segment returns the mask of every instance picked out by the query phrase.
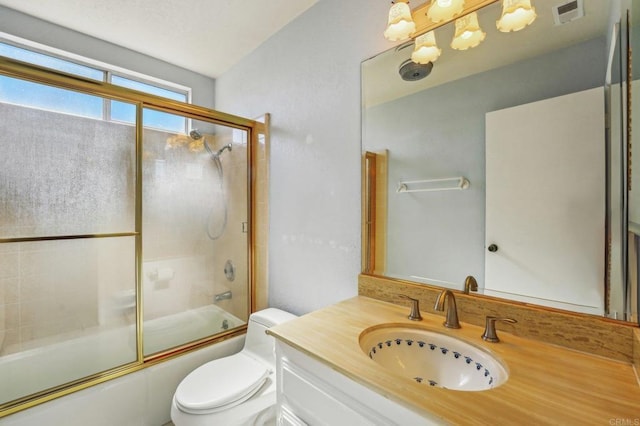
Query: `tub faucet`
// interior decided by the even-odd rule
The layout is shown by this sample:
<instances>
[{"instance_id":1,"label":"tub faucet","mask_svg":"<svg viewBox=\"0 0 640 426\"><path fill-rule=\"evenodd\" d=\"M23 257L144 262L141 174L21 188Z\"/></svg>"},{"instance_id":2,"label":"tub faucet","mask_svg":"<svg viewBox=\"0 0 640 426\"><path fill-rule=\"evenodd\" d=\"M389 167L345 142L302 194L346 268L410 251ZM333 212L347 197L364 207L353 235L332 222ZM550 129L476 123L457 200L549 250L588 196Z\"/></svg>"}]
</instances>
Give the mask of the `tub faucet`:
<instances>
[{"instance_id":1,"label":"tub faucet","mask_svg":"<svg viewBox=\"0 0 640 426\"><path fill-rule=\"evenodd\" d=\"M214 295L214 301L217 302L224 300L227 300L232 299L232 292L230 291L226 291L226 292Z\"/></svg>"},{"instance_id":2,"label":"tub faucet","mask_svg":"<svg viewBox=\"0 0 640 426\"><path fill-rule=\"evenodd\" d=\"M446 318L443 325L448 328L452 328L456 329L461 327L458 319L456 301L453 293L449 290L443 290L438 296L435 303L434 309L437 311L446 311L444 306L445 300L448 300L446 312Z\"/></svg>"}]
</instances>

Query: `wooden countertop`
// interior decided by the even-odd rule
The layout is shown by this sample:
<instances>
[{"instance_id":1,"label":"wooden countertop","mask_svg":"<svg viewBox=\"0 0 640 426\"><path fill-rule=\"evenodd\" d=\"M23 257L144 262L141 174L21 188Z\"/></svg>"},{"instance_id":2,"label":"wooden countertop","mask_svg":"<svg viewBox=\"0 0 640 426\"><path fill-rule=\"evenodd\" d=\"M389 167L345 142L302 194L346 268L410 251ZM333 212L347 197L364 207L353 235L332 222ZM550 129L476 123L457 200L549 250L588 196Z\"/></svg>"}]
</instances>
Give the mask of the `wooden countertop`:
<instances>
[{"instance_id":1,"label":"wooden countertop","mask_svg":"<svg viewBox=\"0 0 640 426\"><path fill-rule=\"evenodd\" d=\"M293 347L392 400L419 412L424 411L442 418L443 422L468 425L547 424L599 424L603 425L634 424L640 421L640 389L632 365L532 340L520 338L504 331L519 325L497 324L500 343L486 343L480 337L484 328L463 323L461 329L451 330L442 326L442 317L422 312L424 319L419 322L407 320L408 308L360 296L358 296L272 328L268 332ZM359 343L359 335L367 328L382 324L406 325L435 331L458 338L484 348L502 360L509 370L509 380L502 386L483 392L463 392L430 387L396 375L379 366L362 352Z\"/></svg>"}]
</instances>

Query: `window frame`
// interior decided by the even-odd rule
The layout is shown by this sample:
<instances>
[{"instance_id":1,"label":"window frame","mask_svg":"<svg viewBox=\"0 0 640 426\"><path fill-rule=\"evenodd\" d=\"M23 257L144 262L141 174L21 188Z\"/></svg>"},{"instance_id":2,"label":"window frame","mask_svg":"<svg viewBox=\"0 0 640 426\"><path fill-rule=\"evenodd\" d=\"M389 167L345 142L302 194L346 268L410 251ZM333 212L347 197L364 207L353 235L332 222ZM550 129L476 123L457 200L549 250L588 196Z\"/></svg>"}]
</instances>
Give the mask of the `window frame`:
<instances>
[{"instance_id":1,"label":"window frame","mask_svg":"<svg viewBox=\"0 0 640 426\"><path fill-rule=\"evenodd\" d=\"M172 82L97 60L89 58L47 45L25 39L0 31L0 42L22 49L30 51L74 64L94 69L102 73L103 78L99 80L71 73L65 72L70 75L92 81L99 81L121 87L125 87L113 83L113 76L152 86L184 96L184 100L176 101L192 104L192 88L187 86ZM102 119L106 121L122 121L113 119L110 101L104 100L102 110ZM185 120L183 132L187 133L191 127L190 120ZM160 96L154 93L136 89L136 90L157 96ZM57 72L54 68L49 68Z\"/></svg>"}]
</instances>

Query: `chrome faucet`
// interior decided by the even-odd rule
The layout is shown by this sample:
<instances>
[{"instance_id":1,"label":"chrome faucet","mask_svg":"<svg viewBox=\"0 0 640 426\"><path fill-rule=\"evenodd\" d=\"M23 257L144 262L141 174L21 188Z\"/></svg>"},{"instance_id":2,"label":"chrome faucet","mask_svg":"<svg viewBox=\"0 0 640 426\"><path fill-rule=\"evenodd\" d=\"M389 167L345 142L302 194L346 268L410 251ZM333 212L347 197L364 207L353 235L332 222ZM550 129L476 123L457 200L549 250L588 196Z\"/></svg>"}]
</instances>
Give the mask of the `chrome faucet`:
<instances>
[{"instance_id":1,"label":"chrome faucet","mask_svg":"<svg viewBox=\"0 0 640 426\"><path fill-rule=\"evenodd\" d=\"M408 318L409 319L415 321L421 321L422 319L419 308L419 300L417 299L412 298L406 295L400 294L401 295L397 295L401 298L406 299L412 302L410 315L409 313Z\"/></svg>"},{"instance_id":2,"label":"chrome faucet","mask_svg":"<svg viewBox=\"0 0 640 426\"><path fill-rule=\"evenodd\" d=\"M438 296L435 303L434 309L437 311L445 311L444 304L447 299L448 301L446 312L446 318L443 325L448 328L453 328L455 329L460 328L460 325L457 314L457 308L455 298L453 293L449 290L443 290Z\"/></svg>"},{"instance_id":3,"label":"chrome faucet","mask_svg":"<svg viewBox=\"0 0 640 426\"><path fill-rule=\"evenodd\" d=\"M486 316L486 322L485 329L482 335L482 339L489 342L496 343L500 341L497 335L495 324L497 321L509 323L517 323L516 319L508 318L500 318L492 316Z\"/></svg>"},{"instance_id":4,"label":"chrome faucet","mask_svg":"<svg viewBox=\"0 0 640 426\"><path fill-rule=\"evenodd\" d=\"M464 284L464 288L463 292L468 295L470 291L477 292L478 290L478 285L476 279L472 276L471 275L466 277Z\"/></svg>"},{"instance_id":5,"label":"chrome faucet","mask_svg":"<svg viewBox=\"0 0 640 426\"><path fill-rule=\"evenodd\" d=\"M214 295L214 302L219 302L219 301L232 299L232 292L230 291L226 291L226 292Z\"/></svg>"}]
</instances>

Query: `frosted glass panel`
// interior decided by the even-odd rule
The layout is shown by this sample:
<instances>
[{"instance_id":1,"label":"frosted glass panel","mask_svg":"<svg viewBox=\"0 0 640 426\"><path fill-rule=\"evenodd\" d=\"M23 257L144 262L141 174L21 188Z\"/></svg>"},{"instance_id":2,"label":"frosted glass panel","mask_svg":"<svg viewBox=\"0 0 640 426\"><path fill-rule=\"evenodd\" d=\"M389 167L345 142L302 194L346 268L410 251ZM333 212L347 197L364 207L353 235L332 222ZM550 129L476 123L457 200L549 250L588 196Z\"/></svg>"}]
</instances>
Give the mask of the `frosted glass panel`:
<instances>
[{"instance_id":1,"label":"frosted glass panel","mask_svg":"<svg viewBox=\"0 0 640 426\"><path fill-rule=\"evenodd\" d=\"M135 237L130 237L0 244L0 379L0 404L36 392L136 361L135 302Z\"/></svg>"},{"instance_id":2,"label":"frosted glass panel","mask_svg":"<svg viewBox=\"0 0 640 426\"><path fill-rule=\"evenodd\" d=\"M0 102L0 190L0 238L130 232L134 231L135 201L135 130L133 126L9 104ZM102 98L90 96L101 105Z\"/></svg>"},{"instance_id":3,"label":"frosted glass panel","mask_svg":"<svg viewBox=\"0 0 640 426\"><path fill-rule=\"evenodd\" d=\"M183 133L171 133L148 129L146 120L154 116L144 111L145 127L143 138L143 238L144 354L148 355L231 329L245 323L248 315L248 236L246 223L248 219L247 162L247 132L203 122L193 122L191 136Z\"/></svg>"}]
</instances>

